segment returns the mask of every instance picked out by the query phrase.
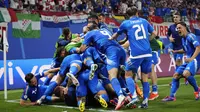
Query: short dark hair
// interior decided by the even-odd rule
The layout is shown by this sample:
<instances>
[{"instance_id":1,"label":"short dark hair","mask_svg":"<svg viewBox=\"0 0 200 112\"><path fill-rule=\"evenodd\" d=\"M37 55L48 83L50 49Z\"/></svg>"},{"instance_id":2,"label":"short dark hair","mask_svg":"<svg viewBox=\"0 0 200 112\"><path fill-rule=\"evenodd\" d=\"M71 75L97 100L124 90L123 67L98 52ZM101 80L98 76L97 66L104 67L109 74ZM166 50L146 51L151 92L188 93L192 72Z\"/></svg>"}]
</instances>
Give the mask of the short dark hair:
<instances>
[{"instance_id":1,"label":"short dark hair","mask_svg":"<svg viewBox=\"0 0 200 112\"><path fill-rule=\"evenodd\" d=\"M32 78L34 77L33 73L28 73L27 75L26 73L25 79L27 83L30 83Z\"/></svg>"},{"instance_id":2,"label":"short dark hair","mask_svg":"<svg viewBox=\"0 0 200 112\"><path fill-rule=\"evenodd\" d=\"M178 12L176 12L172 15L176 15L180 16L182 15Z\"/></svg>"},{"instance_id":3,"label":"short dark hair","mask_svg":"<svg viewBox=\"0 0 200 112\"><path fill-rule=\"evenodd\" d=\"M70 29L66 27L62 29L64 30L62 31L63 35L67 36L68 35L70 34Z\"/></svg>"},{"instance_id":4,"label":"short dark hair","mask_svg":"<svg viewBox=\"0 0 200 112\"><path fill-rule=\"evenodd\" d=\"M177 26L179 24L185 27L188 32L190 32L190 30L187 25L186 23L181 21L182 22L177 23Z\"/></svg>"},{"instance_id":5,"label":"short dark hair","mask_svg":"<svg viewBox=\"0 0 200 112\"><path fill-rule=\"evenodd\" d=\"M90 31L94 29L98 28L98 24L94 21L89 21L88 24L90 23L93 24L89 27L88 28Z\"/></svg>"},{"instance_id":6,"label":"short dark hair","mask_svg":"<svg viewBox=\"0 0 200 112\"><path fill-rule=\"evenodd\" d=\"M126 12L129 17L133 16L137 14L138 10L135 6L131 6L133 7L129 7L126 11Z\"/></svg>"},{"instance_id":7,"label":"short dark hair","mask_svg":"<svg viewBox=\"0 0 200 112\"><path fill-rule=\"evenodd\" d=\"M92 19L97 19L98 21L98 16L95 14L93 14L89 16L87 20Z\"/></svg>"},{"instance_id":8,"label":"short dark hair","mask_svg":"<svg viewBox=\"0 0 200 112\"><path fill-rule=\"evenodd\" d=\"M100 16L105 17L105 14L101 13L97 16Z\"/></svg>"}]
</instances>

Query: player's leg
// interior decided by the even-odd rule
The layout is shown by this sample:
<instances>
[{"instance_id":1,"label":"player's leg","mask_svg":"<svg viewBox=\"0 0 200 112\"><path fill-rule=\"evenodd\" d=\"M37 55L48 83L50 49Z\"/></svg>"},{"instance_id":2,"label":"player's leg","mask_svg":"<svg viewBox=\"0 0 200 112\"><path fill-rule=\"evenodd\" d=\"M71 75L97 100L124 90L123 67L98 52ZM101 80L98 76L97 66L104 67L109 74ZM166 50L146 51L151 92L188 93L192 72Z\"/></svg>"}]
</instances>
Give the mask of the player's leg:
<instances>
[{"instance_id":1,"label":"player's leg","mask_svg":"<svg viewBox=\"0 0 200 112\"><path fill-rule=\"evenodd\" d=\"M79 82L75 76L81 69L82 65L82 62L79 60L73 60L70 65L69 71L66 75L70 78L75 86L78 86L79 84Z\"/></svg>"},{"instance_id":2,"label":"player's leg","mask_svg":"<svg viewBox=\"0 0 200 112\"><path fill-rule=\"evenodd\" d=\"M119 110L124 104L125 100L125 96L123 94L122 89L119 82L117 77L119 64L120 62L121 55L123 52L120 51L121 49L117 47L108 47L106 53L107 59L106 64L107 62L107 69L109 76L109 78L111 82L111 84L116 93L118 97L118 103L115 109L115 110ZM125 50L124 52L125 55Z\"/></svg>"},{"instance_id":3,"label":"player's leg","mask_svg":"<svg viewBox=\"0 0 200 112\"><path fill-rule=\"evenodd\" d=\"M90 68L90 72L89 79L92 80L94 76L94 74L98 67L97 63L96 65L94 61L95 57L94 55L96 54L92 52L95 52L95 48L91 47L88 48L87 48L85 52L83 54L82 59L85 65Z\"/></svg>"},{"instance_id":4,"label":"player's leg","mask_svg":"<svg viewBox=\"0 0 200 112\"><path fill-rule=\"evenodd\" d=\"M200 88L199 90L198 86L196 82L196 79L194 77L198 69L197 66L198 68L197 61L195 58L194 60L188 63L185 70L184 69L183 75L187 80L192 87L194 88L194 93L196 101L197 100L199 100L200 96Z\"/></svg>"},{"instance_id":5,"label":"player's leg","mask_svg":"<svg viewBox=\"0 0 200 112\"><path fill-rule=\"evenodd\" d=\"M87 87L85 81L84 72L81 72L78 77L79 84L76 88L77 105L78 105L80 111L83 112L85 109L86 99L87 91Z\"/></svg>"},{"instance_id":6,"label":"player's leg","mask_svg":"<svg viewBox=\"0 0 200 112\"><path fill-rule=\"evenodd\" d=\"M141 64L141 68L142 78L143 94L143 101L141 105L141 106L138 107L140 108L147 108L148 107L148 103L149 91L150 90L148 80L148 73L152 72L151 71L152 59L151 57L148 57L144 58L144 59Z\"/></svg>"},{"instance_id":7,"label":"player's leg","mask_svg":"<svg viewBox=\"0 0 200 112\"><path fill-rule=\"evenodd\" d=\"M180 85L180 78L182 77L183 71L184 71L186 66L187 66L186 62L185 64L183 64L178 68L173 76L171 87L170 96L168 96L161 100L164 101L175 101L176 100L175 95Z\"/></svg>"},{"instance_id":8,"label":"player's leg","mask_svg":"<svg viewBox=\"0 0 200 112\"><path fill-rule=\"evenodd\" d=\"M149 97L149 100L153 100L159 97L158 91L157 80L157 75L155 71L155 67L158 62L159 58L159 52L155 51L153 52L152 53L152 69L150 75L150 76L152 83L152 91Z\"/></svg>"}]
</instances>

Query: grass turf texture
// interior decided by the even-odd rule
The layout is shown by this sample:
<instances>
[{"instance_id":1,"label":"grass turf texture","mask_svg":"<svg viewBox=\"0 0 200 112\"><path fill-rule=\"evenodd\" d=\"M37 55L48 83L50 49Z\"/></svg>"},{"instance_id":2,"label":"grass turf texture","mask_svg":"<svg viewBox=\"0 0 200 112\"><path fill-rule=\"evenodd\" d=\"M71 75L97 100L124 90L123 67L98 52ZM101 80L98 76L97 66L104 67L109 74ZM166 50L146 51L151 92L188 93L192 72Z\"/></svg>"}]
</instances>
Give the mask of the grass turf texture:
<instances>
[{"instance_id":1,"label":"grass turf texture","mask_svg":"<svg viewBox=\"0 0 200 112\"><path fill-rule=\"evenodd\" d=\"M140 108L132 109L128 109L124 108L118 111L129 112L133 112L131 111L138 112L200 112L200 100L196 102L194 96L193 92L194 92L193 88L189 85L186 86L184 83L184 79L181 79L181 84L179 89L176 95L177 100L174 102L162 102L161 99L170 94L170 88L169 83L171 82L172 78L159 78L158 81L158 85L159 95L158 99L157 99L153 101L149 101L149 105L148 109L138 109ZM35 106L20 106L19 104L19 100L21 96L22 92L22 90L9 90L8 93L8 100L4 102L4 92L0 90L0 112L79 112L78 108L76 107L71 107L67 106L63 103L55 103L51 105ZM87 107L86 112L94 112L92 111L101 112L109 112L114 111L114 107L108 108L109 109L97 108L88 108ZM198 84L200 84L200 75L195 75Z\"/></svg>"}]
</instances>

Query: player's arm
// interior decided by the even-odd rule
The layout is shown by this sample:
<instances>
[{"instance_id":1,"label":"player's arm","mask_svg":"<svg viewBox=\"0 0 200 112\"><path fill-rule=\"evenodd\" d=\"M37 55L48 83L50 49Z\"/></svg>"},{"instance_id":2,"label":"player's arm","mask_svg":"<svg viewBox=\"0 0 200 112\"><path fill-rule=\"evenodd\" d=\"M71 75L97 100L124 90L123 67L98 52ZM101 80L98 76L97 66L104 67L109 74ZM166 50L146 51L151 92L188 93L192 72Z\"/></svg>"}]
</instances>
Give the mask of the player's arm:
<instances>
[{"instance_id":1,"label":"player's arm","mask_svg":"<svg viewBox=\"0 0 200 112\"><path fill-rule=\"evenodd\" d=\"M128 40L123 44L121 46L126 49L126 48L130 47L128 46L130 45Z\"/></svg>"},{"instance_id":2,"label":"player's arm","mask_svg":"<svg viewBox=\"0 0 200 112\"><path fill-rule=\"evenodd\" d=\"M189 39L188 39L190 43L192 43L195 48L195 52L193 54L191 58L188 58L184 61L189 62L193 60L199 55L200 51L200 44L197 39L196 36L192 35L189 35Z\"/></svg>"},{"instance_id":3,"label":"player's arm","mask_svg":"<svg viewBox=\"0 0 200 112\"><path fill-rule=\"evenodd\" d=\"M117 42L121 45L123 44L127 41L127 37L126 37L122 40L121 40Z\"/></svg>"},{"instance_id":4,"label":"player's arm","mask_svg":"<svg viewBox=\"0 0 200 112\"><path fill-rule=\"evenodd\" d=\"M20 100L20 105L23 106L31 106L36 105L36 102L32 102L21 99Z\"/></svg>"},{"instance_id":5,"label":"player's arm","mask_svg":"<svg viewBox=\"0 0 200 112\"><path fill-rule=\"evenodd\" d=\"M83 42L79 49L77 49L77 52L80 53L84 52L90 44L92 41L92 36L95 35L95 32L91 31L90 32L86 32L88 33L86 34Z\"/></svg>"},{"instance_id":6,"label":"player's arm","mask_svg":"<svg viewBox=\"0 0 200 112\"><path fill-rule=\"evenodd\" d=\"M150 40L155 39L156 35L157 37L157 32L155 30L151 33Z\"/></svg>"},{"instance_id":7,"label":"player's arm","mask_svg":"<svg viewBox=\"0 0 200 112\"><path fill-rule=\"evenodd\" d=\"M182 54L186 52L182 49L178 50L171 50L171 52L175 53L179 53ZM170 52L170 51L169 50L169 52Z\"/></svg>"},{"instance_id":8,"label":"player's arm","mask_svg":"<svg viewBox=\"0 0 200 112\"><path fill-rule=\"evenodd\" d=\"M58 72L60 69L60 67L56 68L50 69L44 72L44 76L46 76L53 73Z\"/></svg>"},{"instance_id":9,"label":"player's arm","mask_svg":"<svg viewBox=\"0 0 200 112\"><path fill-rule=\"evenodd\" d=\"M149 22L145 20L145 21L147 25L148 32L151 34L149 39L151 40L155 38L157 36L157 32L155 31L153 27Z\"/></svg>"},{"instance_id":10,"label":"player's arm","mask_svg":"<svg viewBox=\"0 0 200 112\"><path fill-rule=\"evenodd\" d=\"M126 23L128 22L126 21L122 22L122 23L119 28L117 32L112 35L113 36L108 39L111 40L117 39L118 36L125 32L127 27L128 27Z\"/></svg>"}]
</instances>

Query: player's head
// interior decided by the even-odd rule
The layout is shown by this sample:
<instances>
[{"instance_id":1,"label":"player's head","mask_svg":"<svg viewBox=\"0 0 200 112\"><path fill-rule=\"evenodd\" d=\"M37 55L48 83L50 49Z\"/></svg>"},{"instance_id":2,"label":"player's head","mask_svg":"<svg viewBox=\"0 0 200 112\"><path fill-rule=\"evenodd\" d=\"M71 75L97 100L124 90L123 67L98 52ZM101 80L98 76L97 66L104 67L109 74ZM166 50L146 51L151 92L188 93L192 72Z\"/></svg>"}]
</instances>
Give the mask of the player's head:
<instances>
[{"instance_id":1,"label":"player's head","mask_svg":"<svg viewBox=\"0 0 200 112\"><path fill-rule=\"evenodd\" d=\"M70 29L65 27L65 29L64 27L62 33L65 38L65 39L70 40L71 38L71 33Z\"/></svg>"},{"instance_id":2,"label":"player's head","mask_svg":"<svg viewBox=\"0 0 200 112\"><path fill-rule=\"evenodd\" d=\"M105 15L102 13L98 15L98 21L104 23L105 21Z\"/></svg>"},{"instance_id":3,"label":"player's head","mask_svg":"<svg viewBox=\"0 0 200 112\"><path fill-rule=\"evenodd\" d=\"M87 26L84 26L83 29L83 33L86 34L89 30Z\"/></svg>"},{"instance_id":4,"label":"player's head","mask_svg":"<svg viewBox=\"0 0 200 112\"><path fill-rule=\"evenodd\" d=\"M99 17L95 14L93 14L89 16L88 19L88 23L92 21L95 21L97 25L99 23L98 18Z\"/></svg>"},{"instance_id":5,"label":"player's head","mask_svg":"<svg viewBox=\"0 0 200 112\"><path fill-rule=\"evenodd\" d=\"M184 36L185 37L189 31L189 30L186 23L184 22L181 22L177 23L177 29L180 36Z\"/></svg>"},{"instance_id":6,"label":"player's head","mask_svg":"<svg viewBox=\"0 0 200 112\"><path fill-rule=\"evenodd\" d=\"M173 16L173 22L176 24L180 22L181 20L181 16L179 12L176 12Z\"/></svg>"},{"instance_id":7,"label":"player's head","mask_svg":"<svg viewBox=\"0 0 200 112\"><path fill-rule=\"evenodd\" d=\"M126 14L130 17L134 16L138 16L138 12L137 8L133 6L134 7L130 7L126 10Z\"/></svg>"},{"instance_id":8,"label":"player's head","mask_svg":"<svg viewBox=\"0 0 200 112\"><path fill-rule=\"evenodd\" d=\"M95 21L90 21L92 22L88 22L87 27L89 31L96 29L98 29L98 26Z\"/></svg>"},{"instance_id":9,"label":"player's head","mask_svg":"<svg viewBox=\"0 0 200 112\"><path fill-rule=\"evenodd\" d=\"M67 54L67 53L64 47L59 47L58 49L57 47L56 57L60 58L64 58Z\"/></svg>"},{"instance_id":10,"label":"player's head","mask_svg":"<svg viewBox=\"0 0 200 112\"><path fill-rule=\"evenodd\" d=\"M29 73L25 76L25 78L26 82L31 86L37 86L37 80L35 76L33 75L35 74Z\"/></svg>"}]
</instances>

